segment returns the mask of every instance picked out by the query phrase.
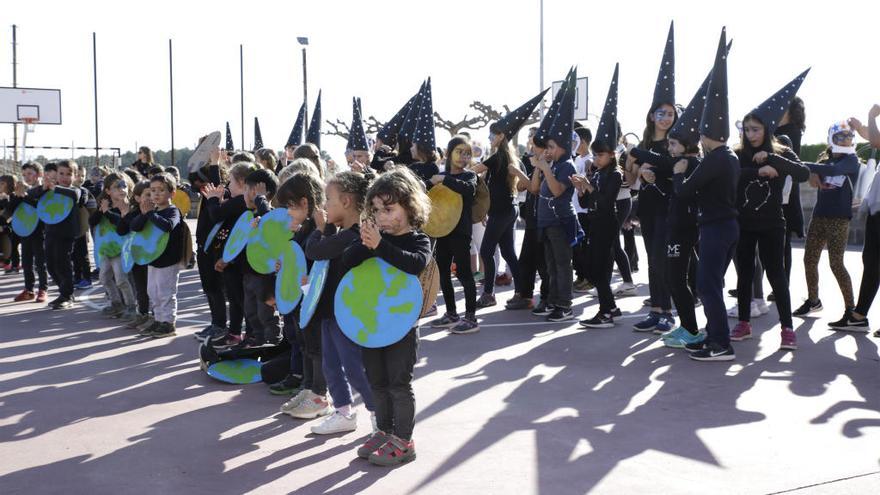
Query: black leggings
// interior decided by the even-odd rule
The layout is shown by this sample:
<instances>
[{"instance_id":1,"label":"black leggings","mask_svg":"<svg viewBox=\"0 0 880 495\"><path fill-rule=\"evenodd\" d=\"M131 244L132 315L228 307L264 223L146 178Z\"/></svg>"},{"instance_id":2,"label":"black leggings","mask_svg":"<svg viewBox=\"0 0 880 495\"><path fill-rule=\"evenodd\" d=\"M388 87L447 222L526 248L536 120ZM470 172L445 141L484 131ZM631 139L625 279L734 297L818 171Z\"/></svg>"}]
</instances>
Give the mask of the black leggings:
<instances>
[{"instance_id":1,"label":"black leggings","mask_svg":"<svg viewBox=\"0 0 880 495\"><path fill-rule=\"evenodd\" d=\"M694 225L688 228L669 228L667 242L667 264L670 290L682 327L692 334L697 334L698 328L695 311L695 302L696 266L699 261L695 250L699 235L698 227Z\"/></svg>"},{"instance_id":2,"label":"black leggings","mask_svg":"<svg viewBox=\"0 0 880 495\"><path fill-rule=\"evenodd\" d=\"M756 247L774 294L780 321L783 327L792 328L791 304L788 283L784 268L784 227L760 231L740 230L739 240L736 249L737 265L743 268L738 272L737 292L739 321L750 322L750 314L754 273Z\"/></svg>"},{"instance_id":3,"label":"black leggings","mask_svg":"<svg viewBox=\"0 0 880 495\"><path fill-rule=\"evenodd\" d=\"M39 282L38 289L43 291L47 290L48 285L46 261L44 246L44 241L41 228L28 237L23 239L21 244L22 268L24 272L25 290L34 291L35 281Z\"/></svg>"},{"instance_id":4,"label":"black leggings","mask_svg":"<svg viewBox=\"0 0 880 495\"><path fill-rule=\"evenodd\" d=\"M202 287L208 302L209 308L211 315L211 324L225 329L227 320L226 303L222 274L214 269L216 260L212 250L205 254L203 247L199 246L197 250L196 256L199 275Z\"/></svg>"},{"instance_id":5,"label":"black leggings","mask_svg":"<svg viewBox=\"0 0 880 495\"><path fill-rule=\"evenodd\" d=\"M222 274L224 289L229 305L229 319L228 326L229 332L236 335L241 333L242 325L244 318L244 297L243 276L238 263L234 262L226 266Z\"/></svg>"},{"instance_id":6,"label":"black leggings","mask_svg":"<svg viewBox=\"0 0 880 495\"><path fill-rule=\"evenodd\" d=\"M87 280L91 280L91 270L88 252L88 235L83 235L75 240L73 251L73 277L74 281Z\"/></svg>"},{"instance_id":7,"label":"black leggings","mask_svg":"<svg viewBox=\"0 0 880 495\"><path fill-rule=\"evenodd\" d=\"M451 276L451 263L456 263L456 276L464 290L466 315L474 317L476 310L476 286L471 269L470 256L470 239L464 236L449 235L436 240L436 248L435 255L437 262L440 279L440 284L446 307L446 312L451 315L457 315L456 302ZM486 271L486 280L494 279L493 272Z\"/></svg>"},{"instance_id":8,"label":"black leggings","mask_svg":"<svg viewBox=\"0 0 880 495\"><path fill-rule=\"evenodd\" d=\"M520 272L514 242L515 238L514 231L516 219L518 215L516 207L512 206L508 210L497 213L493 212L489 214L482 242L480 248L480 253L485 271L484 284L483 288L485 294L493 294L496 270L494 256L496 248L500 247L501 255L510 269L514 283L514 291L519 294L521 287Z\"/></svg>"},{"instance_id":9,"label":"black leggings","mask_svg":"<svg viewBox=\"0 0 880 495\"><path fill-rule=\"evenodd\" d=\"M73 295L73 264L72 259L74 239L66 238L68 239L60 238L51 239L47 238L45 241L45 250L47 258L47 268L50 275L55 283L58 287L61 297L67 299L71 299Z\"/></svg>"},{"instance_id":10,"label":"black leggings","mask_svg":"<svg viewBox=\"0 0 880 495\"><path fill-rule=\"evenodd\" d=\"M855 308L855 312L866 317L880 285L880 213L876 213L867 217L866 221L865 238L862 256L863 264L863 273L859 293L858 303Z\"/></svg>"},{"instance_id":11,"label":"black leggings","mask_svg":"<svg viewBox=\"0 0 880 495\"><path fill-rule=\"evenodd\" d=\"M322 366L322 352L320 319L315 316L305 329L301 330L296 326L296 340L299 345L302 355L303 361L302 365L303 375L303 380L302 385L304 389L309 390L318 395L323 396L327 394L327 385L324 376Z\"/></svg>"},{"instance_id":12,"label":"black leggings","mask_svg":"<svg viewBox=\"0 0 880 495\"><path fill-rule=\"evenodd\" d=\"M648 258L650 296L653 307L658 307L664 310L671 309L671 298L668 285L666 255L666 236L665 231L667 224L667 210L661 207L659 211L650 212L646 211L640 212L640 222Z\"/></svg>"},{"instance_id":13,"label":"black leggings","mask_svg":"<svg viewBox=\"0 0 880 495\"><path fill-rule=\"evenodd\" d=\"M590 217L590 230L588 239L588 252L591 259L588 265L590 269L589 280L596 288L600 304L599 311L605 315L616 307L610 285L611 273L614 257L614 239L619 237L618 233L619 227L615 216L609 212Z\"/></svg>"},{"instance_id":14,"label":"black leggings","mask_svg":"<svg viewBox=\"0 0 880 495\"><path fill-rule=\"evenodd\" d=\"M614 261L617 266L623 281L627 283L633 283L629 257L622 245L620 235L616 235L614 241ZM618 232L629 215L632 207L632 202L631 198L626 198L616 200Z\"/></svg>"},{"instance_id":15,"label":"black leggings","mask_svg":"<svg viewBox=\"0 0 880 495\"><path fill-rule=\"evenodd\" d=\"M147 290L148 282L148 267L145 265L135 265L132 269L132 277L134 281L133 286L137 303L138 312L143 315L147 314L150 310L150 304Z\"/></svg>"},{"instance_id":16,"label":"black leggings","mask_svg":"<svg viewBox=\"0 0 880 495\"><path fill-rule=\"evenodd\" d=\"M540 275L541 279L540 288L540 297L542 301L547 299L547 284L548 276L546 268L546 261L544 255L544 246L540 239L536 228L525 228L519 261L522 280L522 290L521 295L523 298L530 299L534 296L536 273Z\"/></svg>"}]
</instances>

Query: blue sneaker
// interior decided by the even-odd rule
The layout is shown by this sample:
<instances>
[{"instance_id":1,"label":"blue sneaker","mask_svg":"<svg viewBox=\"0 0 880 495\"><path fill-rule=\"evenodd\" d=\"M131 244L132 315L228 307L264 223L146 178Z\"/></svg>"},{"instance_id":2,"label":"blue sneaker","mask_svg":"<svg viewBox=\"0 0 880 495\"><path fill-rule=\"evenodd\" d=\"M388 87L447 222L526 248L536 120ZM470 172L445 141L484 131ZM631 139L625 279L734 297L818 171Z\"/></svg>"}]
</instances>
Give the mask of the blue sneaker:
<instances>
[{"instance_id":1,"label":"blue sneaker","mask_svg":"<svg viewBox=\"0 0 880 495\"><path fill-rule=\"evenodd\" d=\"M87 279L83 279L75 283L74 286L75 289L87 289L92 287L92 285L91 281Z\"/></svg>"},{"instance_id":2,"label":"blue sneaker","mask_svg":"<svg viewBox=\"0 0 880 495\"><path fill-rule=\"evenodd\" d=\"M704 341L706 337L706 331L701 330L695 335L690 333L682 327L677 327L676 329L664 335L662 339L664 346L672 348L685 348L686 345L700 343Z\"/></svg>"},{"instance_id":3,"label":"blue sneaker","mask_svg":"<svg viewBox=\"0 0 880 495\"><path fill-rule=\"evenodd\" d=\"M634 331L641 332L649 332L654 330L657 326L659 322L661 315L660 313L650 312L647 317L633 326Z\"/></svg>"},{"instance_id":4,"label":"blue sneaker","mask_svg":"<svg viewBox=\"0 0 880 495\"><path fill-rule=\"evenodd\" d=\"M670 313L667 313L659 315L658 321L653 331L654 334L660 335L670 331L676 328L676 322L674 317Z\"/></svg>"}]
</instances>

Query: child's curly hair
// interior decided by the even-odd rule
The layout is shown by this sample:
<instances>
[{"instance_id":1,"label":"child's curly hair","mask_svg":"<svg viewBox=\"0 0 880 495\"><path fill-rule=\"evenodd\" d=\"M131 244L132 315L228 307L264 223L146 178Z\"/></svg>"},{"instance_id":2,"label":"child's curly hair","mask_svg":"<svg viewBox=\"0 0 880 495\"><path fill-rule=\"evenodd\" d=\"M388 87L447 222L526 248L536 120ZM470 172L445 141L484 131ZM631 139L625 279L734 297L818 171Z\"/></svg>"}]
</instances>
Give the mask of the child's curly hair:
<instances>
[{"instance_id":1,"label":"child's curly hair","mask_svg":"<svg viewBox=\"0 0 880 495\"><path fill-rule=\"evenodd\" d=\"M415 229L419 229L426 223L431 210L431 202L425 191L424 185L408 168L398 167L379 176L374 182L367 193L366 198L367 205L372 205L373 198L379 198L385 205L400 204L407 213L410 225Z\"/></svg>"},{"instance_id":2,"label":"child's curly hair","mask_svg":"<svg viewBox=\"0 0 880 495\"><path fill-rule=\"evenodd\" d=\"M337 174L328 181L327 187L333 186L337 188L340 193L349 195L354 201L357 212L363 212L368 190L370 187L370 179L361 173L350 171L346 171Z\"/></svg>"},{"instance_id":3,"label":"child's curly hair","mask_svg":"<svg viewBox=\"0 0 880 495\"><path fill-rule=\"evenodd\" d=\"M278 190L275 197L276 203L278 207L285 208L289 205L298 203L303 198L307 199L308 205L308 214L311 215L316 207L322 207L325 199L324 190L325 184L315 175L303 172L296 172L282 184Z\"/></svg>"}]
</instances>

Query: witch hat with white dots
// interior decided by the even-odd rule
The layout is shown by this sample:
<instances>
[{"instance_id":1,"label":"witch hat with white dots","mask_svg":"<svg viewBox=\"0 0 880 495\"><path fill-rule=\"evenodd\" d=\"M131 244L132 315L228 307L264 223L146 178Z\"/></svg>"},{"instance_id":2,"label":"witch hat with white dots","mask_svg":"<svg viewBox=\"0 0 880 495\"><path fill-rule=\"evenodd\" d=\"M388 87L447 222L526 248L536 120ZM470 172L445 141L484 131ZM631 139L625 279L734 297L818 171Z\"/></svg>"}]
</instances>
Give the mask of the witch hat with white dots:
<instances>
[{"instance_id":1,"label":"witch hat with white dots","mask_svg":"<svg viewBox=\"0 0 880 495\"><path fill-rule=\"evenodd\" d=\"M227 151L234 151L234 146L230 127L229 122L226 122L226 141L225 146Z\"/></svg>"},{"instance_id":2,"label":"witch hat with white dots","mask_svg":"<svg viewBox=\"0 0 880 495\"><path fill-rule=\"evenodd\" d=\"M711 75L710 71L689 103L669 132L669 137L677 139L688 144L695 145L699 142L700 134L700 123ZM732 44L731 40L726 47L728 54Z\"/></svg>"},{"instance_id":3,"label":"witch hat with white dots","mask_svg":"<svg viewBox=\"0 0 880 495\"><path fill-rule=\"evenodd\" d=\"M402 123L397 136L397 140L409 143L411 143L415 128L418 121L419 110L424 94L426 85L426 81L424 81L410 106Z\"/></svg>"},{"instance_id":4,"label":"witch hat with white dots","mask_svg":"<svg viewBox=\"0 0 880 495\"><path fill-rule=\"evenodd\" d=\"M674 27L673 22L670 22L669 30L665 47L655 86L651 108L655 109L663 104L675 105L675 68L674 45Z\"/></svg>"},{"instance_id":5,"label":"witch hat with white dots","mask_svg":"<svg viewBox=\"0 0 880 495\"><path fill-rule=\"evenodd\" d=\"M757 117L765 126L765 133L769 135L773 134L789 107L792 101L810 70L808 68L778 91L772 96L750 112L749 115Z\"/></svg>"},{"instance_id":6,"label":"witch hat with white dots","mask_svg":"<svg viewBox=\"0 0 880 495\"><path fill-rule=\"evenodd\" d=\"M727 57L726 28L722 28L712 72L706 94L706 98L700 122L700 134L715 141L726 142L730 135L728 96Z\"/></svg>"},{"instance_id":7,"label":"witch hat with white dots","mask_svg":"<svg viewBox=\"0 0 880 495\"><path fill-rule=\"evenodd\" d=\"M254 116L254 149L255 151L263 148L263 142L260 128L258 118Z\"/></svg>"},{"instance_id":8,"label":"witch hat with white dots","mask_svg":"<svg viewBox=\"0 0 880 495\"><path fill-rule=\"evenodd\" d=\"M535 109L549 89L546 89L516 109L508 113L490 126L490 132L498 134L503 134L509 140L518 133L527 119L531 116Z\"/></svg>"},{"instance_id":9,"label":"witch hat with white dots","mask_svg":"<svg viewBox=\"0 0 880 495\"><path fill-rule=\"evenodd\" d=\"M572 72L570 79L570 83L566 86L564 94L557 109L553 123L550 127L546 139L551 140L558 146L567 150L570 155L573 151L571 148L573 134L574 118L574 111L576 91L576 66Z\"/></svg>"},{"instance_id":10,"label":"witch hat with white dots","mask_svg":"<svg viewBox=\"0 0 880 495\"><path fill-rule=\"evenodd\" d=\"M352 150L365 151L369 148L365 131L363 126L361 114L361 107L359 98L353 98L353 112L352 123L349 130L349 136L347 145L347 149Z\"/></svg>"},{"instance_id":11,"label":"witch hat with white dots","mask_svg":"<svg viewBox=\"0 0 880 495\"><path fill-rule=\"evenodd\" d=\"M305 102L303 102L300 108L297 118L286 143L285 147L294 147L299 146L302 142L305 114L306 111Z\"/></svg>"},{"instance_id":12,"label":"witch hat with white dots","mask_svg":"<svg viewBox=\"0 0 880 495\"><path fill-rule=\"evenodd\" d=\"M612 150L617 148L619 139L618 132L617 117L618 95L618 86L619 64L615 64L615 67L602 113L594 138L595 143L604 145L607 149Z\"/></svg>"},{"instance_id":13,"label":"witch hat with white dots","mask_svg":"<svg viewBox=\"0 0 880 495\"><path fill-rule=\"evenodd\" d=\"M564 79L561 87L554 97L543 118L540 123L533 139L534 144L543 148L547 146L546 140L549 136L549 130L553 123L562 100L569 85L574 84L572 80L572 76L575 72L575 68L572 66Z\"/></svg>"},{"instance_id":14,"label":"witch hat with white dots","mask_svg":"<svg viewBox=\"0 0 880 495\"><path fill-rule=\"evenodd\" d=\"M321 145L321 121L322 117L321 106L321 97L322 93L319 89L319 92L309 127L307 133L306 142L313 144L320 149Z\"/></svg>"},{"instance_id":15,"label":"witch hat with white dots","mask_svg":"<svg viewBox=\"0 0 880 495\"><path fill-rule=\"evenodd\" d=\"M393 147L397 144L397 136L405 119L410 109L416 100L418 94L412 96L400 110L385 124L382 127L377 134L377 139L381 140L383 144Z\"/></svg>"},{"instance_id":16,"label":"witch hat with white dots","mask_svg":"<svg viewBox=\"0 0 880 495\"><path fill-rule=\"evenodd\" d=\"M412 143L422 145L425 149L434 150L436 145L434 120L432 98L431 81L430 76L426 82L425 88L420 102L416 125L412 137Z\"/></svg>"}]
</instances>

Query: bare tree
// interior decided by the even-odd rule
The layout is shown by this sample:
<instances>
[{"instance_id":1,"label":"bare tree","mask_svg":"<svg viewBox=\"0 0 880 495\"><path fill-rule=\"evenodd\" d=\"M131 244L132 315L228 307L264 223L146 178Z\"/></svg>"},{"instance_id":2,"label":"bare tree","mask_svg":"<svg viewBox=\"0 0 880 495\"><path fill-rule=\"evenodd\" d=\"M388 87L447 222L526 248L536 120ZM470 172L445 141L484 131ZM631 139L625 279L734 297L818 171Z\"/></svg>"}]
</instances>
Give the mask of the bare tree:
<instances>
[{"instance_id":1,"label":"bare tree","mask_svg":"<svg viewBox=\"0 0 880 495\"><path fill-rule=\"evenodd\" d=\"M503 105L504 112L503 114L499 111L495 109L492 105L476 100L471 104L469 106L480 113L488 122L496 121L511 111L508 105ZM540 112L537 108L524 123L524 127L538 123L540 120ZM518 136L514 136L513 143L516 147Z\"/></svg>"},{"instance_id":2,"label":"bare tree","mask_svg":"<svg viewBox=\"0 0 880 495\"><path fill-rule=\"evenodd\" d=\"M328 120L324 121L333 129L324 131L323 134L337 136L342 138L348 140L350 133L350 124L339 119L338 119L334 122ZM384 124L376 119L374 116L369 116L366 121L363 122L366 135L372 135L378 133Z\"/></svg>"},{"instance_id":3,"label":"bare tree","mask_svg":"<svg viewBox=\"0 0 880 495\"><path fill-rule=\"evenodd\" d=\"M474 117L469 117L466 113L463 118L456 122L442 118L442 117L438 112L434 112L435 122L435 126L446 130L453 136L466 129L471 130L476 130L485 126L488 122L485 116L481 115Z\"/></svg>"}]
</instances>

